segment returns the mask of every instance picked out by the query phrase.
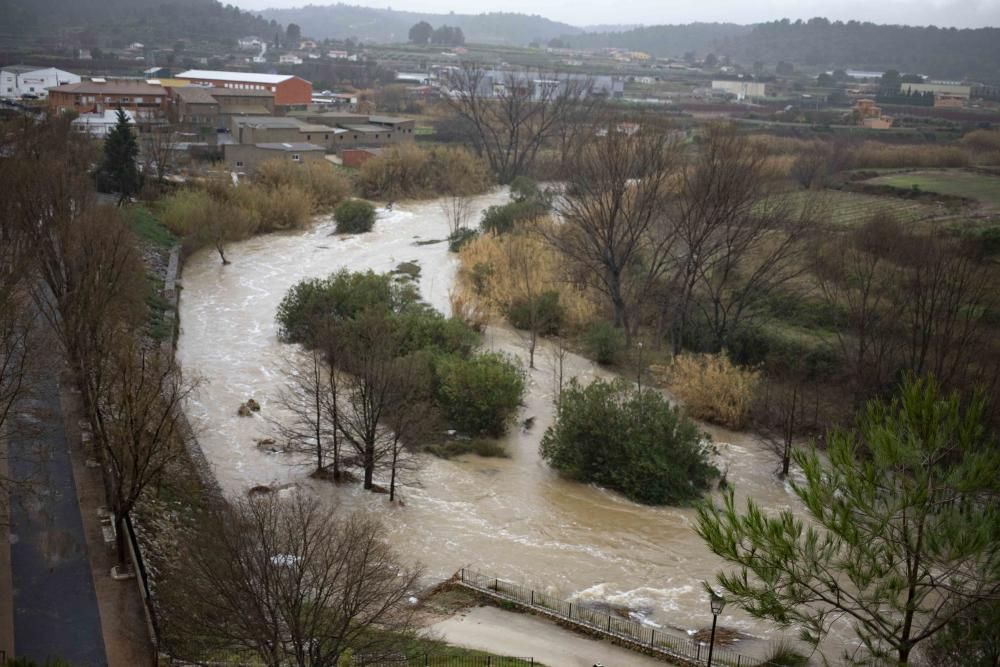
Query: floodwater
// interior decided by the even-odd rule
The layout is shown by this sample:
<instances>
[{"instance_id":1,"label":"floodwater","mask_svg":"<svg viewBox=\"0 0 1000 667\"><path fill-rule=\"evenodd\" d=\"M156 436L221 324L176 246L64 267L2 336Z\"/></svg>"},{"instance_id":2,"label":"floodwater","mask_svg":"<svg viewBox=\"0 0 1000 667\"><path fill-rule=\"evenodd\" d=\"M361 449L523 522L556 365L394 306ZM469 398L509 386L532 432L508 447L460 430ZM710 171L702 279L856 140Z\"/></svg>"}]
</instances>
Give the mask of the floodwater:
<instances>
[{"instance_id":1,"label":"floodwater","mask_svg":"<svg viewBox=\"0 0 1000 667\"><path fill-rule=\"evenodd\" d=\"M381 515L388 526L391 541L403 553L424 564L429 577L442 579L467 566L541 590L581 600L603 601L638 611L647 622L691 631L712 624L702 580L710 580L722 564L692 530L696 513L691 509L646 507L629 501L615 493L560 478L541 461L537 446L553 415L553 355L545 342L536 353L536 369L529 374L529 391L518 419L535 418L530 430L515 424L506 440L510 459L484 459L471 455L448 461L427 456L404 483L403 506L389 506L386 496L363 492L358 485L337 486L309 479L308 463L288 454L263 452L254 441L274 435L264 417L238 418L237 406L253 396L268 415L281 382L280 366L288 348L276 341L275 309L288 288L302 278L324 276L339 269L389 271L404 261L415 261L423 268L418 282L425 299L446 314L457 262L444 243L420 245L416 242L446 238L449 228L440 206L433 202L399 204L390 212L380 211L373 233L345 238L331 235L333 222L324 218L308 231L269 235L232 245L226 252L233 264L223 267L214 251L201 251L190 258L184 267L178 357L186 371L206 380L188 407L205 453L225 491L237 497L257 485L307 487L349 509L359 508ZM706 426L719 449L720 461L741 500L750 494L768 510L781 510L797 504L789 487L775 478L776 458L749 436ZM483 347L513 353L527 363L526 341L508 328L492 327L484 334ZM772 627L741 614L730 605L718 622L765 639L774 636ZM590 378L609 374L581 357L571 355L564 361L565 377ZM507 201L505 191L476 198L472 221L486 206Z\"/></svg>"}]
</instances>

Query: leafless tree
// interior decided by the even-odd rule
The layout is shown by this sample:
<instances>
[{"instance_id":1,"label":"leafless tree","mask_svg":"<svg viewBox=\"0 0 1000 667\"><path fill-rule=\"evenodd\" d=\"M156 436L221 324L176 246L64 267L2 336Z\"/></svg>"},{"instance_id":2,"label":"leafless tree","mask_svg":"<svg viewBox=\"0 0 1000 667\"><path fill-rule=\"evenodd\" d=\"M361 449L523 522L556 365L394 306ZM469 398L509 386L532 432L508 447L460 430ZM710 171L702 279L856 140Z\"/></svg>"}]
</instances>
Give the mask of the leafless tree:
<instances>
[{"instance_id":1,"label":"leafless tree","mask_svg":"<svg viewBox=\"0 0 1000 667\"><path fill-rule=\"evenodd\" d=\"M127 552L125 538L125 519L145 490L158 481L167 466L184 452L186 439L190 437L183 421L183 403L195 388L195 383L184 379L173 361L160 353L156 347L152 351L145 349L133 338L122 340L122 348L103 364L109 366L107 384L96 398L93 408L95 415L95 437L100 446L109 475L110 486L109 503L116 521L119 567L127 570Z\"/></svg>"},{"instance_id":2,"label":"leafless tree","mask_svg":"<svg viewBox=\"0 0 1000 667\"><path fill-rule=\"evenodd\" d=\"M375 652L386 633L404 632L411 627L411 617L406 600L416 586L421 570L404 566L386 543L384 530L376 519L358 514L346 515L300 497L285 502L271 495L238 501L214 515L185 547L170 576L173 585L165 592L168 624L203 650L224 653L252 652L267 666L336 667L347 650L362 653Z\"/></svg>"},{"instance_id":3,"label":"leafless tree","mask_svg":"<svg viewBox=\"0 0 1000 667\"><path fill-rule=\"evenodd\" d=\"M528 170L547 141L555 136L580 103L591 94L591 82L557 73L523 70L500 72L476 63L465 63L449 79L450 94L445 98L451 109L471 126L476 149L485 157L501 183L508 183Z\"/></svg>"},{"instance_id":4,"label":"leafless tree","mask_svg":"<svg viewBox=\"0 0 1000 667\"><path fill-rule=\"evenodd\" d=\"M507 305L511 308L519 308L523 314L519 326L527 324L527 337L529 356L529 368L535 369L535 354L539 336L554 325L553 319L554 313L545 309L542 302L543 294L540 272L542 254L536 237L525 229L517 229L505 235L503 246L506 262L502 270L509 271L511 283L514 289L514 301Z\"/></svg>"},{"instance_id":5,"label":"leafless tree","mask_svg":"<svg viewBox=\"0 0 1000 667\"><path fill-rule=\"evenodd\" d=\"M448 222L450 235L452 238L467 227L472 214L472 202L471 197L460 193L456 193L443 197L440 203L441 210Z\"/></svg>"},{"instance_id":6,"label":"leafless tree","mask_svg":"<svg viewBox=\"0 0 1000 667\"><path fill-rule=\"evenodd\" d=\"M336 426L338 415L338 370L328 363L324 349L317 348L305 351L296 350L285 361L281 369L286 381L277 393L277 404L284 410L270 421L287 450L307 453L315 459L315 474L325 474L328 465L332 466L333 478L340 479L340 436Z\"/></svg>"},{"instance_id":7,"label":"leafless tree","mask_svg":"<svg viewBox=\"0 0 1000 667\"><path fill-rule=\"evenodd\" d=\"M162 184L173 167L175 159L176 135L173 126L154 126L151 131L142 135L141 147L144 160L144 173L155 175L156 181Z\"/></svg>"},{"instance_id":8,"label":"leafless tree","mask_svg":"<svg viewBox=\"0 0 1000 667\"><path fill-rule=\"evenodd\" d=\"M431 404L424 398L429 390L430 379L412 358L401 358L399 332L389 317L379 313L366 313L358 319L341 325L336 361L343 372L339 384L340 404L336 426L347 444L353 447L359 458L364 472L364 489L374 489L374 472L379 469L390 468L391 500L395 500L395 489L406 446L415 443L426 431L426 425L433 412Z\"/></svg>"},{"instance_id":9,"label":"leafless tree","mask_svg":"<svg viewBox=\"0 0 1000 667\"><path fill-rule=\"evenodd\" d=\"M845 327L837 329L834 335L846 369L852 377L855 393L855 402L861 404L872 392L886 386L895 371L898 341L897 330L901 315L898 305L892 297L895 274L892 259L896 244L901 235L898 222L890 215L880 211L861 227L848 233L836 242L827 245L813 260L813 269L821 292L828 303L844 312L846 320Z\"/></svg>"},{"instance_id":10,"label":"leafless tree","mask_svg":"<svg viewBox=\"0 0 1000 667\"><path fill-rule=\"evenodd\" d=\"M634 133L621 131L614 122L598 127L575 147L565 193L555 205L564 222L548 237L563 254L577 265L581 273L591 279L595 288L608 297L613 313L615 326L623 328L628 341L634 330L633 312L639 299L667 268L674 237L666 227L664 213L677 172L674 157L674 142L666 132L656 129Z\"/></svg>"}]
</instances>

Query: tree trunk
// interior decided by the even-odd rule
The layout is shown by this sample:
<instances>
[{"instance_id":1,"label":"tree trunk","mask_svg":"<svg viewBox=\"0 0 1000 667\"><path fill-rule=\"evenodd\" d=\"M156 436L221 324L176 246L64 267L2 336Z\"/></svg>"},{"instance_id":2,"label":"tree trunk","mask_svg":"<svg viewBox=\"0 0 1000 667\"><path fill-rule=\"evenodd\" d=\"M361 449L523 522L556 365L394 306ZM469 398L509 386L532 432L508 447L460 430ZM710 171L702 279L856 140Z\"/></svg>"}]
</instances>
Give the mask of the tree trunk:
<instances>
[{"instance_id":1,"label":"tree trunk","mask_svg":"<svg viewBox=\"0 0 1000 667\"><path fill-rule=\"evenodd\" d=\"M374 443L368 443L365 448L364 455L364 483L363 488L366 490L371 490L373 486L374 456Z\"/></svg>"},{"instance_id":2,"label":"tree trunk","mask_svg":"<svg viewBox=\"0 0 1000 667\"><path fill-rule=\"evenodd\" d=\"M395 485L397 468L398 452L398 443L393 450L390 485L389 499L390 503L394 501L395 491Z\"/></svg>"},{"instance_id":3,"label":"tree trunk","mask_svg":"<svg viewBox=\"0 0 1000 667\"><path fill-rule=\"evenodd\" d=\"M118 562L118 568L121 573L127 572L129 569L126 539L126 527L124 514L114 513L115 521L116 547Z\"/></svg>"},{"instance_id":4,"label":"tree trunk","mask_svg":"<svg viewBox=\"0 0 1000 667\"><path fill-rule=\"evenodd\" d=\"M223 244L220 242L216 242L216 248L219 255L221 259L223 265L229 265L230 263L225 257Z\"/></svg>"}]
</instances>

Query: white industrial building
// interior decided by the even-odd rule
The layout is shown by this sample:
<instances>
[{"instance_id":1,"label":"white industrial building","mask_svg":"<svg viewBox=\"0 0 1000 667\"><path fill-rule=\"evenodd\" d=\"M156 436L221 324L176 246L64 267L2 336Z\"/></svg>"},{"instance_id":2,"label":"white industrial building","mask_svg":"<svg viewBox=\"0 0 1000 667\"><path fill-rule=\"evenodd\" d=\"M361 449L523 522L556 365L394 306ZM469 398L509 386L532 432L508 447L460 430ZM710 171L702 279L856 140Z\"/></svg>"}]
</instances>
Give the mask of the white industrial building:
<instances>
[{"instance_id":1,"label":"white industrial building","mask_svg":"<svg viewBox=\"0 0 1000 667\"><path fill-rule=\"evenodd\" d=\"M766 91L765 83L745 80L712 80L712 89L735 96L739 100L741 100L765 97Z\"/></svg>"},{"instance_id":2,"label":"white industrial building","mask_svg":"<svg viewBox=\"0 0 1000 667\"><path fill-rule=\"evenodd\" d=\"M0 71L0 98L9 99L45 99L48 95L48 88L69 84L81 83L81 76L54 68L41 68L30 66L14 65L3 67Z\"/></svg>"},{"instance_id":3,"label":"white industrial building","mask_svg":"<svg viewBox=\"0 0 1000 667\"><path fill-rule=\"evenodd\" d=\"M80 133L85 133L97 138L103 138L116 126L118 118L117 114L117 110L106 110L102 112L86 113L81 114L71 122L73 130ZM127 110L123 110L129 124L135 125L135 117L132 111Z\"/></svg>"}]
</instances>

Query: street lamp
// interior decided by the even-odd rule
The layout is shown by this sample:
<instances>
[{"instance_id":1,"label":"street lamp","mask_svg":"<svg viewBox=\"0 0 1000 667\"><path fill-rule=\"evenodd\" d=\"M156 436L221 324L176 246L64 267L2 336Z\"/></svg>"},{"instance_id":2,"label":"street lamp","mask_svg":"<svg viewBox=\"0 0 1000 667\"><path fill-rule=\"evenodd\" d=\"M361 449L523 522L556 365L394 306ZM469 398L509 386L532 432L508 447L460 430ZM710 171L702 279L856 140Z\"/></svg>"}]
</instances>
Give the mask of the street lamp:
<instances>
[{"instance_id":1,"label":"street lamp","mask_svg":"<svg viewBox=\"0 0 1000 667\"><path fill-rule=\"evenodd\" d=\"M711 667L714 645L714 641L718 616L722 613L726 602L724 597L713 591L711 596L710 605L713 616L713 622L710 641L710 646L708 658L707 667Z\"/></svg>"}]
</instances>

